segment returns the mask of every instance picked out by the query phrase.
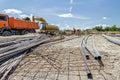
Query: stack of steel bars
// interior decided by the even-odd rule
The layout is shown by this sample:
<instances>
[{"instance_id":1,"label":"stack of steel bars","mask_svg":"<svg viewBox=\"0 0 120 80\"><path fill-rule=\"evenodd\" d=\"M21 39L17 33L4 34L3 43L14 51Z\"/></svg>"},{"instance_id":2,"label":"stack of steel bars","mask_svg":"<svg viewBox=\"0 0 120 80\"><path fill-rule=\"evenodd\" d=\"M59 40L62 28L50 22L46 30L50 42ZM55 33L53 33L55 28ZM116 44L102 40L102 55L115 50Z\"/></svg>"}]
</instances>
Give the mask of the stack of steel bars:
<instances>
[{"instance_id":1,"label":"stack of steel bars","mask_svg":"<svg viewBox=\"0 0 120 80\"><path fill-rule=\"evenodd\" d=\"M28 53L30 49L35 47L43 43L48 40L50 40L50 38L49 38L44 35L43 36L41 35L33 38L30 37L26 38L18 39L14 41L5 42L0 44L0 53L1 51L0 56L0 79L2 80L6 80L10 74L17 66L23 57Z\"/></svg>"}]
</instances>

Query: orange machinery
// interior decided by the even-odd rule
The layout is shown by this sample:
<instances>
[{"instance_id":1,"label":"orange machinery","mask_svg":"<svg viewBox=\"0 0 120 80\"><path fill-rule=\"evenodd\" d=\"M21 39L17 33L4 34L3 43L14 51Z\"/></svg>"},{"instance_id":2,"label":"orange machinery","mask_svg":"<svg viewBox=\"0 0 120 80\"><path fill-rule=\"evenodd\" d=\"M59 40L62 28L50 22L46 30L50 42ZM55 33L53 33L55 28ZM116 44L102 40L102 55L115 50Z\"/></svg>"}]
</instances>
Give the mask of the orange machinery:
<instances>
[{"instance_id":1,"label":"orange machinery","mask_svg":"<svg viewBox=\"0 0 120 80\"><path fill-rule=\"evenodd\" d=\"M25 34L31 32L29 33L34 33L35 31L35 29L39 29L39 27L38 23L29 21L28 20L24 20L14 19L14 17L9 17L8 15L4 14L0 14L0 34L4 36L6 36L14 34Z\"/></svg>"}]
</instances>

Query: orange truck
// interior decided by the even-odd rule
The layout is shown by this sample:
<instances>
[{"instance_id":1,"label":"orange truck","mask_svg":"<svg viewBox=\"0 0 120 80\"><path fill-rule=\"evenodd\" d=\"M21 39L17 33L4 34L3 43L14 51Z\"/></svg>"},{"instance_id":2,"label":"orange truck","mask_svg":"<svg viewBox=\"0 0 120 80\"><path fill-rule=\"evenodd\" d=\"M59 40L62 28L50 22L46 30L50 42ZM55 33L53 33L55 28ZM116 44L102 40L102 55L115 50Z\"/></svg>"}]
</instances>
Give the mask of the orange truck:
<instances>
[{"instance_id":1,"label":"orange truck","mask_svg":"<svg viewBox=\"0 0 120 80\"><path fill-rule=\"evenodd\" d=\"M0 14L0 35L7 36L14 34L19 34L34 33L35 31L35 29L39 29L39 24L35 22L27 21L29 20L24 20L14 19L14 17L10 17L6 14Z\"/></svg>"}]
</instances>

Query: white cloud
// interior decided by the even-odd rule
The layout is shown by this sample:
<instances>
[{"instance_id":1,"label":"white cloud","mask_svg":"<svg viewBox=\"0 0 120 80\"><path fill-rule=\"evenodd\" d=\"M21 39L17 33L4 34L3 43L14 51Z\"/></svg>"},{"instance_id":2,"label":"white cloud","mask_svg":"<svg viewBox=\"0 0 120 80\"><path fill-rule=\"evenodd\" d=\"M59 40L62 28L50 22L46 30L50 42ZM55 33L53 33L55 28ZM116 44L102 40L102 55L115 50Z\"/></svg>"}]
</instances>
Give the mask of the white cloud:
<instances>
[{"instance_id":1,"label":"white cloud","mask_svg":"<svg viewBox=\"0 0 120 80\"><path fill-rule=\"evenodd\" d=\"M69 10L70 14L72 11L72 5Z\"/></svg>"},{"instance_id":2,"label":"white cloud","mask_svg":"<svg viewBox=\"0 0 120 80\"><path fill-rule=\"evenodd\" d=\"M6 13L17 14L21 14L23 12L17 9L4 9L3 12Z\"/></svg>"},{"instance_id":3,"label":"white cloud","mask_svg":"<svg viewBox=\"0 0 120 80\"><path fill-rule=\"evenodd\" d=\"M68 14L62 14L58 15L59 17L68 18L72 17L74 16L70 13L66 13Z\"/></svg>"},{"instance_id":4,"label":"white cloud","mask_svg":"<svg viewBox=\"0 0 120 80\"><path fill-rule=\"evenodd\" d=\"M56 24L57 26L61 26L61 24Z\"/></svg>"},{"instance_id":5,"label":"white cloud","mask_svg":"<svg viewBox=\"0 0 120 80\"><path fill-rule=\"evenodd\" d=\"M5 9L3 10L2 11L2 12L8 14L10 16L14 16L16 18L22 18L29 17L31 20L32 16L31 18L32 14L30 15L22 14L24 13L20 10L16 9Z\"/></svg>"},{"instance_id":6,"label":"white cloud","mask_svg":"<svg viewBox=\"0 0 120 80\"><path fill-rule=\"evenodd\" d=\"M73 0L70 0L71 7L69 9L70 14L72 12L72 8Z\"/></svg>"},{"instance_id":7,"label":"white cloud","mask_svg":"<svg viewBox=\"0 0 120 80\"><path fill-rule=\"evenodd\" d=\"M89 29L93 28L91 26L87 26L83 28L82 29L82 30Z\"/></svg>"},{"instance_id":8,"label":"white cloud","mask_svg":"<svg viewBox=\"0 0 120 80\"><path fill-rule=\"evenodd\" d=\"M73 0L70 0L70 4L73 4Z\"/></svg>"},{"instance_id":9,"label":"white cloud","mask_svg":"<svg viewBox=\"0 0 120 80\"><path fill-rule=\"evenodd\" d=\"M72 8L73 10L72 3L73 5L73 0L70 0L71 5L69 9L69 13L66 13L57 15L58 17L69 18L82 19L90 19L88 17L82 16L76 16L72 14Z\"/></svg>"},{"instance_id":10,"label":"white cloud","mask_svg":"<svg viewBox=\"0 0 120 80\"><path fill-rule=\"evenodd\" d=\"M22 17L20 18L28 17L32 17L30 15L22 14L18 16Z\"/></svg>"},{"instance_id":11,"label":"white cloud","mask_svg":"<svg viewBox=\"0 0 120 80\"><path fill-rule=\"evenodd\" d=\"M73 18L85 20L90 19L89 17L81 16L74 16Z\"/></svg>"},{"instance_id":12,"label":"white cloud","mask_svg":"<svg viewBox=\"0 0 120 80\"><path fill-rule=\"evenodd\" d=\"M67 10L67 9L59 7L54 7L50 8L52 7L48 8L41 8L43 9L30 7L25 10L26 11L33 14L37 16L56 16L57 14L57 12L65 10ZM40 13L41 12L43 13ZM48 15L48 13L49 13L49 14Z\"/></svg>"},{"instance_id":13,"label":"white cloud","mask_svg":"<svg viewBox=\"0 0 120 80\"><path fill-rule=\"evenodd\" d=\"M90 19L88 17L80 16L76 16L70 13L65 13L67 14L61 14L57 16L65 18L69 18L82 19Z\"/></svg>"},{"instance_id":14,"label":"white cloud","mask_svg":"<svg viewBox=\"0 0 120 80\"><path fill-rule=\"evenodd\" d=\"M68 28L69 28L69 25L67 24L64 25Z\"/></svg>"},{"instance_id":15,"label":"white cloud","mask_svg":"<svg viewBox=\"0 0 120 80\"><path fill-rule=\"evenodd\" d=\"M56 25L53 23L51 23L51 25Z\"/></svg>"},{"instance_id":16,"label":"white cloud","mask_svg":"<svg viewBox=\"0 0 120 80\"><path fill-rule=\"evenodd\" d=\"M70 25L69 24L65 24L65 28L67 29L71 29Z\"/></svg>"},{"instance_id":17,"label":"white cloud","mask_svg":"<svg viewBox=\"0 0 120 80\"><path fill-rule=\"evenodd\" d=\"M106 17L102 17L102 19L106 20L108 18Z\"/></svg>"},{"instance_id":18,"label":"white cloud","mask_svg":"<svg viewBox=\"0 0 120 80\"><path fill-rule=\"evenodd\" d=\"M106 24L99 24L94 26L102 26L104 28L111 25Z\"/></svg>"}]
</instances>

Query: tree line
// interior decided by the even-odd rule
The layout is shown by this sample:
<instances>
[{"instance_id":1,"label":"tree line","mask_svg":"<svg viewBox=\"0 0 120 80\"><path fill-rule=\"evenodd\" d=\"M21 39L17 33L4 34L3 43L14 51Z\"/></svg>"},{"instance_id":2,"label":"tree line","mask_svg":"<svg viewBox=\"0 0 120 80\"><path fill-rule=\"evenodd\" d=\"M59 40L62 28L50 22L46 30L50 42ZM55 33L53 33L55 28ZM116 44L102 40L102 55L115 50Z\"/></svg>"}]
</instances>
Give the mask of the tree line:
<instances>
[{"instance_id":1,"label":"tree line","mask_svg":"<svg viewBox=\"0 0 120 80\"><path fill-rule=\"evenodd\" d=\"M92 27L93 30L102 31L120 31L120 27L119 27L115 25L111 26L105 26L107 27L99 26L95 26L93 29Z\"/></svg>"}]
</instances>

